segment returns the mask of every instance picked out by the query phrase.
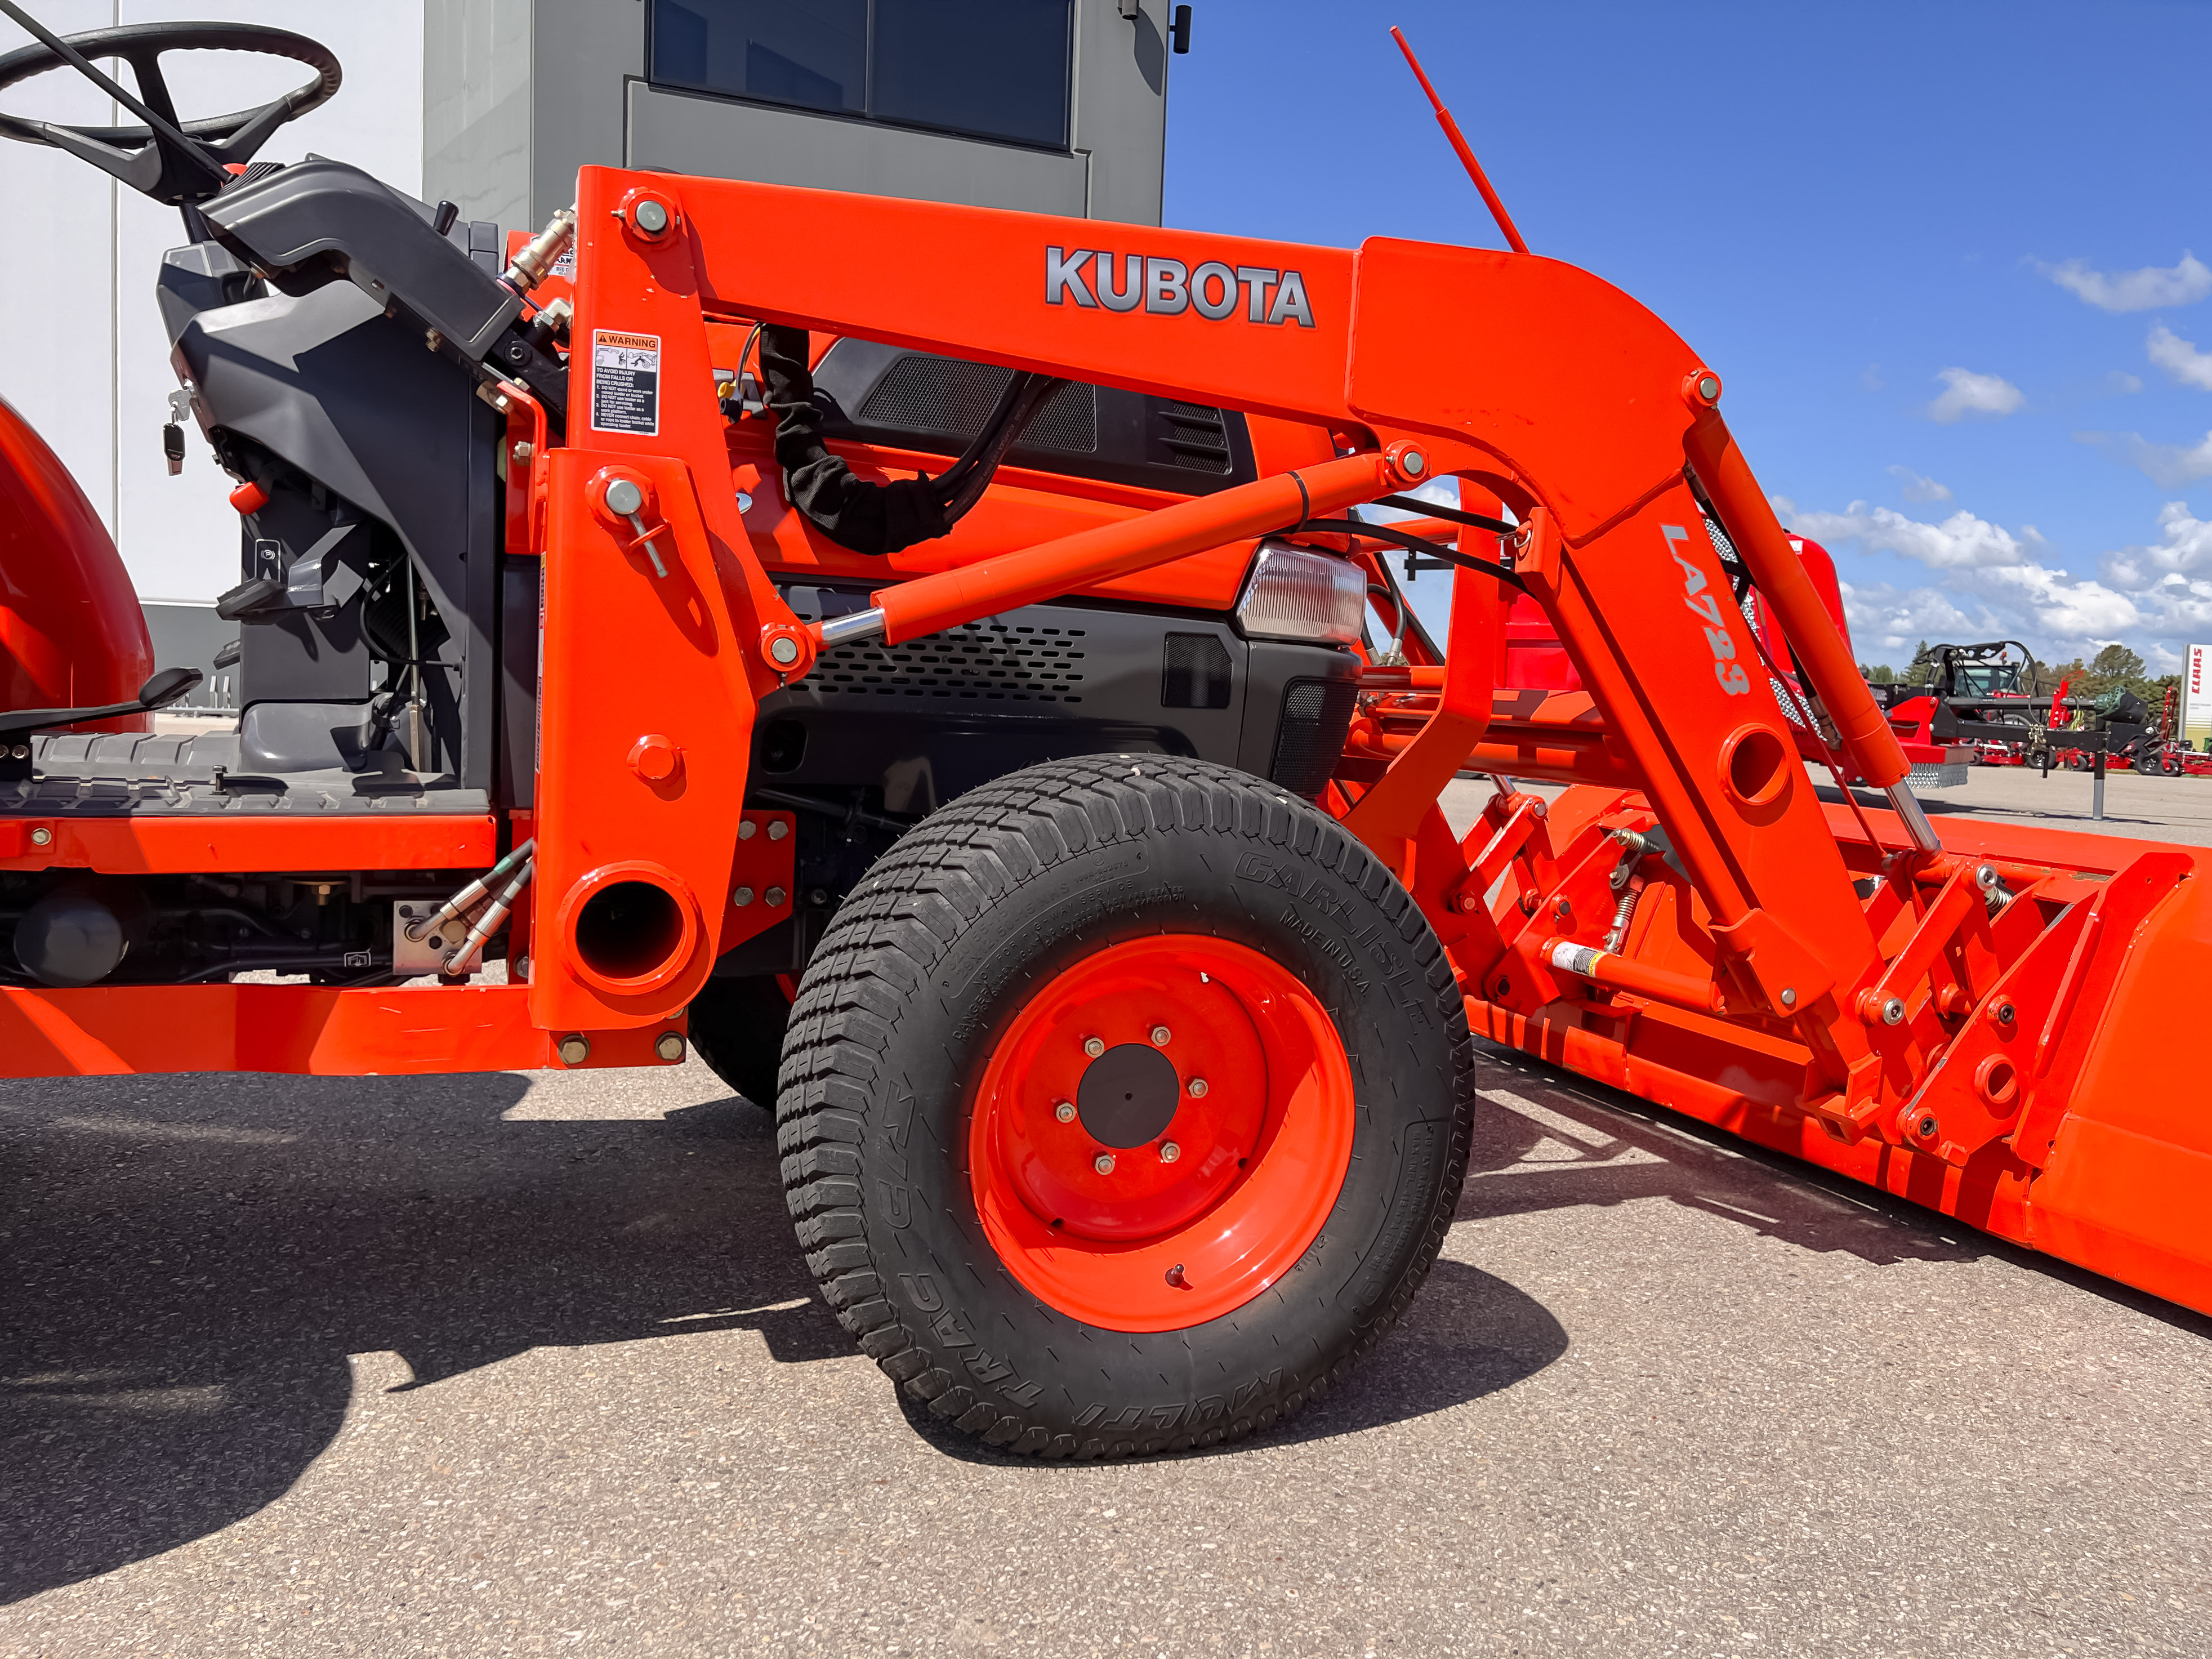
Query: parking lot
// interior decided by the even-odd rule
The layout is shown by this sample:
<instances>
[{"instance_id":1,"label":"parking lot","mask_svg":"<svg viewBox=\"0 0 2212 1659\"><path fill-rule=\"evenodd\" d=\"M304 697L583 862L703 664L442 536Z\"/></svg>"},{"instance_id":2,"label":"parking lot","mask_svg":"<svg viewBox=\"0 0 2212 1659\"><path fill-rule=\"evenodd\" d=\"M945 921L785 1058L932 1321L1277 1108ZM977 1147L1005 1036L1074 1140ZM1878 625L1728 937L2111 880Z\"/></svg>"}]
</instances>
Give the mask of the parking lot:
<instances>
[{"instance_id":1,"label":"parking lot","mask_svg":"<svg viewBox=\"0 0 2212 1659\"><path fill-rule=\"evenodd\" d=\"M1209 1455L1099 1467L1011 1461L914 1419L814 1299L781 1207L770 1120L695 1064L650 1073L354 1079L141 1078L11 1085L0 1096L0 1654L99 1654L1973 1655L2203 1654L2212 1642L2212 1323L1737 1145L1608 1091L1492 1054L1472 1179L1431 1284L1356 1381L1271 1438ZM2204 839L2212 785L2114 778L2108 831ZM2088 780L1977 777L1948 809L1996 816L2045 801L2087 817Z\"/></svg>"}]
</instances>

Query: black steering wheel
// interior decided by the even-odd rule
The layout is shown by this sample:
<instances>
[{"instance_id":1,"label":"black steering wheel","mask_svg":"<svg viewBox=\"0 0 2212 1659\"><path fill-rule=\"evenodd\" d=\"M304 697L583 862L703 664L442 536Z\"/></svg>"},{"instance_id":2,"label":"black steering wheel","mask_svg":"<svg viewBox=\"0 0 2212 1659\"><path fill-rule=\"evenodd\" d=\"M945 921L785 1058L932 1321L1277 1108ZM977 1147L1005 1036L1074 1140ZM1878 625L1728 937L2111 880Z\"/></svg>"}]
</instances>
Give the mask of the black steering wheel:
<instances>
[{"instance_id":1,"label":"black steering wheel","mask_svg":"<svg viewBox=\"0 0 2212 1659\"><path fill-rule=\"evenodd\" d=\"M56 37L7 0L0 0L0 9L38 38L36 43L0 58L0 91L40 73L64 67L75 68L145 121L144 125L110 127L76 126L0 113L0 134L21 141L51 145L90 162L155 200L174 205L204 201L221 190L282 125L328 100L341 83L340 64L328 47L290 31L254 25L186 22L141 24ZM189 123L179 122L160 64L167 52L207 50L246 52L290 58L314 69L316 76L300 88L256 108ZM90 64L94 58L118 58L130 64L139 88L136 98Z\"/></svg>"}]
</instances>

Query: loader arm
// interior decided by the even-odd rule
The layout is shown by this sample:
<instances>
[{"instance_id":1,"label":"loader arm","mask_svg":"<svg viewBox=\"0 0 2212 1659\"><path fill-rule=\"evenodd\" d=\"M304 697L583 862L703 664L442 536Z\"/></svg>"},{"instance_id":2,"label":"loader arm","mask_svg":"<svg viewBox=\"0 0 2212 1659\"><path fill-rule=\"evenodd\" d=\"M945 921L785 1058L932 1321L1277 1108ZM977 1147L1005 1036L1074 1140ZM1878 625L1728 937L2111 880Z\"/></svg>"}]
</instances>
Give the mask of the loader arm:
<instances>
[{"instance_id":1,"label":"loader arm","mask_svg":"<svg viewBox=\"0 0 2212 1659\"><path fill-rule=\"evenodd\" d=\"M2063 1240L2074 1259L2205 1305L2203 1255L2154 1204L2143 1218L2087 1214L2094 1182L2048 1181L2049 1213L2035 1210L2033 1183L2088 1136L2148 1132L2115 1102L2078 1097L2131 939L2174 915L2197 859L2183 851L2098 870L2050 837L2024 849L1982 831L1947 853L1903 782L1910 766L1719 412L1719 377L1645 307L1584 270L1537 257L1378 240L1352 251L767 186L586 169L580 180L574 408L586 410L555 471L546 624L548 659L586 654L624 607L647 635L671 589L619 551L633 538L561 497L625 467L661 481L687 569L720 572L736 641L764 641L746 668L721 659L728 684L805 672L827 645L908 639L1242 538L1282 533L1446 474L1520 526L1510 538L1463 526L1460 550L1509 568L1547 615L1585 690L1554 696L1497 692L1508 589L1481 569L1459 568L1443 668L1375 671L1332 799L1412 890L1450 951L1477 1030L2013 1236ZM1020 550L878 586L866 610L800 628L782 607L750 540L788 511L764 472L741 514L726 470L705 333L708 321L763 320L1324 426L1340 457ZM1858 776L1888 793L1890 812L1835 811L1818 798L1707 523L1723 531ZM637 844L641 825L572 755L618 745L568 744L549 693L543 831L557 846ZM1465 767L1592 785L1553 811L1508 787L1464 844L1455 844L1435 804L1440 785ZM652 429L617 430L630 381L601 384L594 342L653 341L664 376ZM574 974L532 987L537 1022L615 1016L578 998ZM573 933L542 911L587 873L549 860L536 935L552 953ZM710 891L730 850L700 828L690 880ZM2165 1127L2180 1181L2212 1167ZM640 234L635 209L649 198L666 210L667 232ZM682 627L661 623L656 649L682 656Z\"/></svg>"},{"instance_id":2,"label":"loader arm","mask_svg":"<svg viewBox=\"0 0 2212 1659\"><path fill-rule=\"evenodd\" d=\"M1707 911L1735 1000L1800 1033L1838 1123L1851 1121L1850 1079L1874 1068L1868 1030L1844 1005L1881 967L1874 938L1704 526L1708 501L1747 559L1866 776L1891 784L1908 769L1719 417L1717 380L1684 343L1640 304L1577 267L1536 258L1380 240L1353 252L921 203L863 200L826 192L585 169L580 183L575 339L586 375L595 341L658 341L661 382L656 430L622 432L587 417L561 464L578 481L624 464L690 483L706 535L742 554L747 536L727 482L696 463L721 447L704 325L714 316L764 320L1323 424L1346 434L1346 457L1028 550L878 590L875 611L814 627L805 659L823 639L908 638L1233 540L1285 530L1449 472L1496 495L1527 528L1515 555L1518 576L1543 602L1593 696L1613 757L1660 815ZM1373 785L1410 807L1351 820L1403 874L1421 817L1483 732L1493 665L1476 651L1502 605L1496 580L1462 571L1443 698L1460 724L1393 760L1403 774ZM547 651L587 654L633 568L597 560L586 588L550 576ZM775 623L781 606L757 562L740 556L730 574L733 612L754 607L739 634ZM554 845L569 813L589 818L605 781L550 775L542 808ZM650 238L633 228L647 198L668 209L672 228ZM598 380L572 391L572 405L611 406L617 388ZM565 719L548 703L549 747L565 754ZM583 873L552 870L544 893Z\"/></svg>"}]
</instances>

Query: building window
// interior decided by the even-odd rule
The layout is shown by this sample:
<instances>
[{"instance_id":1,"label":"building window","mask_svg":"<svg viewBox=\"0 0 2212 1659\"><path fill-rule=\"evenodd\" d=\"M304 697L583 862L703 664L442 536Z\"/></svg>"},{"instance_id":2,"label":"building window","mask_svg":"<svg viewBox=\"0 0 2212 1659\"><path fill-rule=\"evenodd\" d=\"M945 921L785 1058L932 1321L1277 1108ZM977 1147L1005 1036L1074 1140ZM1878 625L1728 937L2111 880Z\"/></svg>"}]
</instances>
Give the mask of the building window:
<instances>
[{"instance_id":1,"label":"building window","mask_svg":"<svg viewBox=\"0 0 2212 1659\"><path fill-rule=\"evenodd\" d=\"M650 0L649 79L656 84L1054 149L1068 146L1073 0Z\"/></svg>"}]
</instances>

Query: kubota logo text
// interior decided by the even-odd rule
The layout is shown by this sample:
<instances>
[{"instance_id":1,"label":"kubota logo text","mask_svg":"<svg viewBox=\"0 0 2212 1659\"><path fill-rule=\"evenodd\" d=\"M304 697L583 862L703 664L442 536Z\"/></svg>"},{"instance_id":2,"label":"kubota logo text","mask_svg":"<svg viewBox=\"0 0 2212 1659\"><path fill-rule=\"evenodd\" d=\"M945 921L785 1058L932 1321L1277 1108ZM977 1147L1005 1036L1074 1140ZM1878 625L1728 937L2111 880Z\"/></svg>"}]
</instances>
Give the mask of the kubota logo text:
<instances>
[{"instance_id":1,"label":"kubota logo text","mask_svg":"<svg viewBox=\"0 0 2212 1659\"><path fill-rule=\"evenodd\" d=\"M1125 313L1139 310L1172 316L1191 309L1210 320L1224 320L1240 312L1251 323L1275 325L1294 323L1308 329L1315 325L1302 272L1205 261L1192 269L1178 259L1108 251L1050 247L1046 250L1045 302Z\"/></svg>"},{"instance_id":2,"label":"kubota logo text","mask_svg":"<svg viewBox=\"0 0 2212 1659\"><path fill-rule=\"evenodd\" d=\"M1703 632L1715 659L1715 676L1724 692L1731 696L1748 693L1751 683L1744 668L1734 660L1736 653L1735 642L1713 595L1708 590L1708 579L1701 568L1676 550L1676 543L1688 541L1688 532L1680 526L1661 526L1670 555L1686 574L1685 605L1705 623Z\"/></svg>"}]
</instances>

